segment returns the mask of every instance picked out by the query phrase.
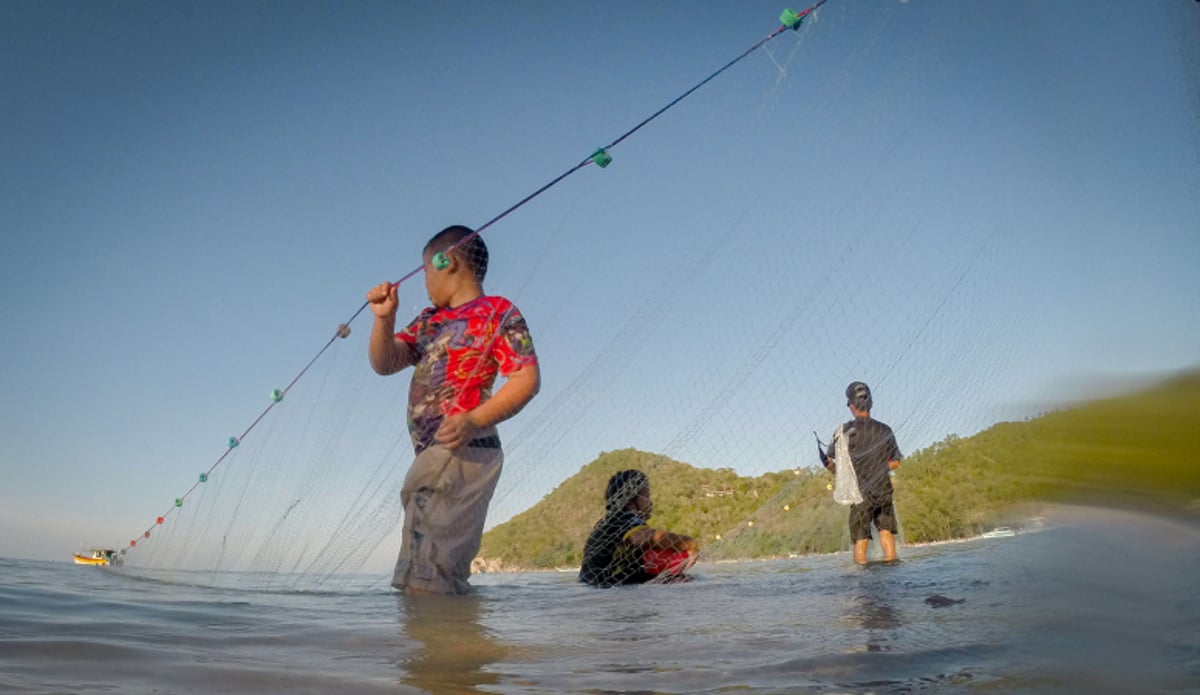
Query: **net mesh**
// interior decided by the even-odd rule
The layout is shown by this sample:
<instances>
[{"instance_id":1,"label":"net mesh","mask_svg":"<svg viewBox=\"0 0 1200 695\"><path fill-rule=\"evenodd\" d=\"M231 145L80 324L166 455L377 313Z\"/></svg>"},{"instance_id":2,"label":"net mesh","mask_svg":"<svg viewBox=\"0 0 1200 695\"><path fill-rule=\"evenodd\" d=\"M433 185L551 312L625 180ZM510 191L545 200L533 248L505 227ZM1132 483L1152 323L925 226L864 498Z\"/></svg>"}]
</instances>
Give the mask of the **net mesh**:
<instances>
[{"instance_id":1,"label":"net mesh","mask_svg":"<svg viewBox=\"0 0 1200 695\"><path fill-rule=\"evenodd\" d=\"M655 502L649 525L696 541L703 562L848 550L847 512L828 492L832 480L814 452L813 432L831 433L846 417L843 389L853 379L871 383L878 417L890 423L905 453L1010 416L1001 378L1022 354L998 348L1023 330L1025 319L1003 309L1004 267L1015 259L993 248L1011 230L1001 214L984 227L956 215L968 190L932 190L918 218L891 213L903 190L897 184L914 159L937 159L950 150L915 145L881 122L903 122L919 104L913 85L930 57L919 50L898 60L880 84L856 80L857 69L887 26L888 10L831 71L839 78L799 91L790 72L804 56L808 27L770 48L730 86L750 94L743 113L729 114L722 145L705 154L710 164L754 171L741 188L709 190L681 166L679 179L652 186L611 176L568 181L555 193L575 202L556 218L533 206L489 233L488 290L512 299L528 320L543 372L543 391L523 412L501 426L505 461L476 570L580 567L588 535L606 515L605 484L619 470L638 469L647 475ZM405 420L409 371L384 379L371 372L366 355L369 314L341 339L187 499L125 554L124 570L162 579L283 590L329 590L385 583L400 543L401 485L413 455ZM814 172L809 162L832 146L803 133L841 112L850 89L878 109L857 109L874 159ZM399 287L399 326L428 304L418 278ZM645 229L636 211L648 205L677 211L673 230ZM677 158L691 146L659 130L654 148L638 157ZM738 149L771 129L795 147ZM177 463L181 480L205 470L209 461L188 454ZM425 236L414 234L405 242L415 260ZM681 550L674 540L653 549ZM903 466L894 484L903 495Z\"/></svg>"}]
</instances>

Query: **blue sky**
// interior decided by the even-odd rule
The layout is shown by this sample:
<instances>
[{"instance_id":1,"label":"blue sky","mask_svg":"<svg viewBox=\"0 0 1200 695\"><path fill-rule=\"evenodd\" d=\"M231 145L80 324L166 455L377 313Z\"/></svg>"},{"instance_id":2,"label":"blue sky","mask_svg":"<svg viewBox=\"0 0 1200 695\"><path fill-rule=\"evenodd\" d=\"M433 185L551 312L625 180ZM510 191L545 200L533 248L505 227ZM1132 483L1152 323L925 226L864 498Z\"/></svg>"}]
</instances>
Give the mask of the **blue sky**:
<instances>
[{"instance_id":1,"label":"blue sky","mask_svg":"<svg viewBox=\"0 0 1200 695\"><path fill-rule=\"evenodd\" d=\"M493 524L528 506L600 452L630 445L751 474L808 464L812 429L826 436L845 414L841 390L861 378L876 388L877 415L895 426L905 451L1085 396L1112 382L1200 363L1200 195L1200 8L1191 2L829 2L800 32L781 35L613 150L614 164L577 173L486 232L494 263L486 288L514 299L530 321L546 379L539 400L502 429L510 458L493 509ZM60 559L80 544L115 543L138 534L266 405L265 394L289 381L360 304L367 287L415 269L423 241L446 224L484 222L632 126L778 26L779 3L670 3L14 3L0 5L0 62L8 105L0 113L0 229L0 319L9 328L0 355L0 555ZM404 375L382 380L367 373L361 318L354 334L311 378L355 407L380 401L372 428L403 437ZM419 280L402 287L402 313L414 314L426 303ZM320 429L296 406L294 432ZM391 459L401 474L408 463L403 446Z\"/></svg>"}]
</instances>

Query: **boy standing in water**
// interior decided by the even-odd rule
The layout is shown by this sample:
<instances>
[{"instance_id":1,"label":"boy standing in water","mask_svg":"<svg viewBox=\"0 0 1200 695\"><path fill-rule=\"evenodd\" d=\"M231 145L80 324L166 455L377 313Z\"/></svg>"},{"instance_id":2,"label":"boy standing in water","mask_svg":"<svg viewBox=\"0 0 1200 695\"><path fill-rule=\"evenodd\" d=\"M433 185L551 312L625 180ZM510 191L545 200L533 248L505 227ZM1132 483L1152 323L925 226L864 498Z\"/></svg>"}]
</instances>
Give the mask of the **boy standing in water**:
<instances>
[{"instance_id":1,"label":"boy standing in water","mask_svg":"<svg viewBox=\"0 0 1200 695\"><path fill-rule=\"evenodd\" d=\"M488 264L488 251L482 239L466 226L449 226L430 239L423 251L425 285L431 304L401 331L396 332L397 288L387 281L371 289L366 296L375 318L369 344L369 360L374 371L385 376L413 366L407 418L416 456L400 491L404 512L402 543L391 585L410 594L463 594L469 590L470 564L479 548L487 509L501 471L503 454L495 425L517 414L541 388L538 362L524 318L511 302L500 296L485 296L482 287ZM498 373L508 379L493 395L492 387Z\"/></svg>"},{"instance_id":2,"label":"boy standing in water","mask_svg":"<svg viewBox=\"0 0 1200 695\"><path fill-rule=\"evenodd\" d=\"M594 586L609 587L618 585L643 583L653 580L667 581L680 577L694 564L698 547L696 541L690 537L649 527L646 522L653 512L649 482L644 472L631 469L618 472L610 478L605 491L605 515L595 526L586 542L579 580Z\"/></svg>"},{"instance_id":3,"label":"boy standing in water","mask_svg":"<svg viewBox=\"0 0 1200 695\"><path fill-rule=\"evenodd\" d=\"M857 564L866 564L868 543L871 536L870 528L873 521L879 531L879 539L886 561L896 560L894 535L898 532L893 501L893 489L889 473L900 465L901 454L890 426L871 418L870 412L873 402L869 388L865 383L856 381L846 388L847 404L854 419L842 425L839 431L845 447L839 447L839 435L835 434L822 460L832 473L843 461L836 455L839 448L849 457L857 482L862 501L851 506L849 517L849 526L854 548L854 559Z\"/></svg>"}]
</instances>

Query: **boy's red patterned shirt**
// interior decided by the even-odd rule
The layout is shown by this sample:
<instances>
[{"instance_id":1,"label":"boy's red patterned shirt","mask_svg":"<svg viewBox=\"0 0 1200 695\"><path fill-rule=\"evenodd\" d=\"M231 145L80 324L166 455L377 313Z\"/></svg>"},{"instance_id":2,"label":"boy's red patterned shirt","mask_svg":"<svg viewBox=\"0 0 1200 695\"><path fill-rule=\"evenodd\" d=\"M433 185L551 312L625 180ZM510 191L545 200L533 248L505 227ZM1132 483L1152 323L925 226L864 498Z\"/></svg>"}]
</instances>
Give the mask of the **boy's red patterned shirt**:
<instances>
[{"instance_id":1,"label":"boy's red patterned shirt","mask_svg":"<svg viewBox=\"0 0 1200 695\"><path fill-rule=\"evenodd\" d=\"M412 350L415 366L410 388L408 412L408 425L415 451L419 453L434 443L434 434L447 416L472 410L490 397L497 373L506 376L523 367L537 364L537 358L525 320L517 308L504 297L482 296L461 306L445 309L427 308L403 330L394 335Z\"/></svg>"}]
</instances>

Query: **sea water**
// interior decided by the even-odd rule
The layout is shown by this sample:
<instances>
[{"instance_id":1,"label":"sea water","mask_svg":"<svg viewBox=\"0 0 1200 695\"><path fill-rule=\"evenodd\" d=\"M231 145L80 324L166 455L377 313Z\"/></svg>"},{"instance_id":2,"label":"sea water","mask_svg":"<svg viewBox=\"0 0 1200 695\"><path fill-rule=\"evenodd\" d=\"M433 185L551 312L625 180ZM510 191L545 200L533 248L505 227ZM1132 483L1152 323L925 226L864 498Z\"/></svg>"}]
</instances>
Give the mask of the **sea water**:
<instances>
[{"instance_id":1,"label":"sea water","mask_svg":"<svg viewBox=\"0 0 1200 695\"><path fill-rule=\"evenodd\" d=\"M1200 522L1102 510L1059 510L1040 531L1006 537L901 549L901 563L856 567L848 553L770 561L698 565L691 583L600 590L577 584L572 573L476 575L474 596L409 599L394 593L376 576L331 593L230 590L160 581L118 571L56 563L0 559L0 693L469 693L913 693L1200 692Z\"/></svg>"}]
</instances>

